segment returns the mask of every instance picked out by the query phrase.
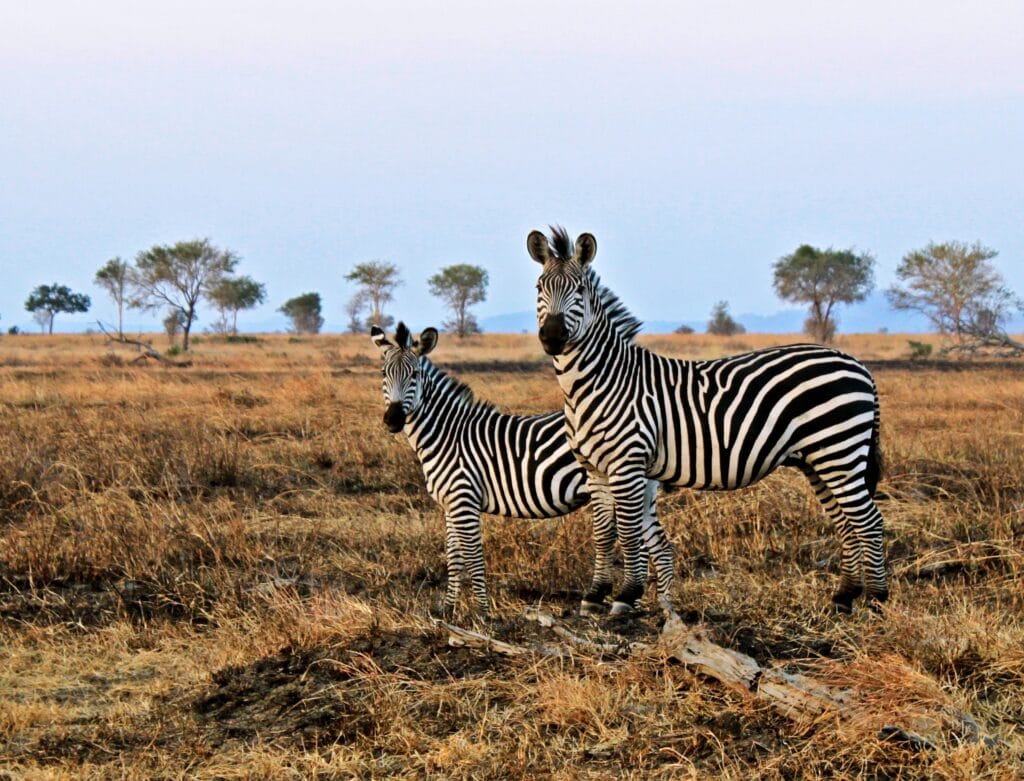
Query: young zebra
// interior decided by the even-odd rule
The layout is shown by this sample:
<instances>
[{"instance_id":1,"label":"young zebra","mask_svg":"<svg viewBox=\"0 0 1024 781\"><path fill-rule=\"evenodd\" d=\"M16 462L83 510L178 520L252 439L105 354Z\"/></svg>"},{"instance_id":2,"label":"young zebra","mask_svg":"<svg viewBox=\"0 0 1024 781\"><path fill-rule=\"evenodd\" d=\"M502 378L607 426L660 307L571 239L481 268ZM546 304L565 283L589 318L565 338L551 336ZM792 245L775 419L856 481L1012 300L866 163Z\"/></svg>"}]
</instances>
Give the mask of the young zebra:
<instances>
[{"instance_id":1,"label":"young zebra","mask_svg":"<svg viewBox=\"0 0 1024 781\"><path fill-rule=\"evenodd\" d=\"M577 462L565 438L565 419L562 411L528 417L503 414L490 404L475 399L469 387L442 372L426 357L437 345L438 333L434 328L425 329L416 343L404 323L399 323L392 343L376 325L371 330L371 338L382 354L383 396L387 405L383 420L393 434L404 431L423 468L427 490L445 512L448 579L444 610L453 611L464 575L468 575L479 609L486 614L489 606L485 584L480 522L480 512L520 518L548 518L561 516L584 505L592 497L595 567L591 587L582 600L581 612L594 612L612 590L612 561L616 534L614 506L606 485L599 480L588 482L586 470ZM642 513L647 524L660 529L654 502L657 484L653 482L644 492ZM641 550L638 565L646 573L647 555Z\"/></svg>"},{"instance_id":2,"label":"young zebra","mask_svg":"<svg viewBox=\"0 0 1024 781\"><path fill-rule=\"evenodd\" d=\"M643 593L644 573L637 553L646 546L658 577L659 603L670 615L674 552L660 527L645 525L641 508L646 479L700 489L734 489L753 484L781 465L802 469L839 533L842 555L840 588L832 598L838 610L848 612L865 585L873 606L888 596L882 540L882 518L872 499L880 473L878 394L868 369L855 359L831 348L807 344L767 349L718 360L692 362L664 358L632 342L640 324L601 283L590 265L596 253L596 239L585 232L573 245L563 228L553 228L551 242L539 230L529 233L527 251L543 268L537 285L539 338L551 357L564 398L569 443L583 463L607 479L614 498L619 537L626 562L626 580L611 612L626 612Z\"/></svg>"}]
</instances>

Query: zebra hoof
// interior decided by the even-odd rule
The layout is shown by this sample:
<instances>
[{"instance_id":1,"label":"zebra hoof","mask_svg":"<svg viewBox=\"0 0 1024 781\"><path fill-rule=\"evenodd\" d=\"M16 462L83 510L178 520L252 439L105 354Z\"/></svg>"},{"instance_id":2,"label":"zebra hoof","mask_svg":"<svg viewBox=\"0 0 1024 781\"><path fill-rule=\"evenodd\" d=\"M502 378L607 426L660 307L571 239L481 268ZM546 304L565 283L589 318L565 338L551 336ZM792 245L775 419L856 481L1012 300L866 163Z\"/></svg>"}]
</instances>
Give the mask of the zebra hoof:
<instances>
[{"instance_id":1,"label":"zebra hoof","mask_svg":"<svg viewBox=\"0 0 1024 781\"><path fill-rule=\"evenodd\" d=\"M863 589L859 586L852 588L842 589L833 595L832 600L836 612L846 614L851 613L854 600L861 595Z\"/></svg>"},{"instance_id":2,"label":"zebra hoof","mask_svg":"<svg viewBox=\"0 0 1024 781\"><path fill-rule=\"evenodd\" d=\"M606 607L603 603L593 602L585 600L581 602L579 612L581 616L588 616L603 615Z\"/></svg>"},{"instance_id":3,"label":"zebra hoof","mask_svg":"<svg viewBox=\"0 0 1024 781\"><path fill-rule=\"evenodd\" d=\"M628 603L617 601L613 601L610 611L610 615L627 615L634 612L634 606Z\"/></svg>"},{"instance_id":4,"label":"zebra hoof","mask_svg":"<svg viewBox=\"0 0 1024 781\"><path fill-rule=\"evenodd\" d=\"M884 614L884 604L887 600L889 595L888 591L872 593L869 597L868 602L868 606L871 611L877 614Z\"/></svg>"}]
</instances>

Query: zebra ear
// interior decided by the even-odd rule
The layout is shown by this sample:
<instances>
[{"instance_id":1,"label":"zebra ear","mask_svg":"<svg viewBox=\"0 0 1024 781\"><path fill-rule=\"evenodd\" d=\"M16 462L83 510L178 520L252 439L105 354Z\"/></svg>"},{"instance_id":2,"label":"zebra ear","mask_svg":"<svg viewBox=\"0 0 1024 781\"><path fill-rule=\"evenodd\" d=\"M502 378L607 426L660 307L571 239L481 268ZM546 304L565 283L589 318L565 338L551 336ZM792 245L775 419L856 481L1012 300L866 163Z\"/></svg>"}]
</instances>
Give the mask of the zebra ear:
<instances>
[{"instance_id":1,"label":"zebra ear","mask_svg":"<svg viewBox=\"0 0 1024 781\"><path fill-rule=\"evenodd\" d=\"M395 335L396 342L399 348L403 349L407 349L412 346L412 334L404 323L401 320L398 324Z\"/></svg>"},{"instance_id":2,"label":"zebra ear","mask_svg":"<svg viewBox=\"0 0 1024 781\"><path fill-rule=\"evenodd\" d=\"M372 342L382 352L393 345L389 342L383 330L376 325L372 325L370 333Z\"/></svg>"},{"instance_id":3,"label":"zebra ear","mask_svg":"<svg viewBox=\"0 0 1024 781\"><path fill-rule=\"evenodd\" d=\"M547 237L540 231L534 230L528 235L527 242L528 253L532 259L541 264L545 264L550 258L550 249Z\"/></svg>"},{"instance_id":4,"label":"zebra ear","mask_svg":"<svg viewBox=\"0 0 1024 781\"><path fill-rule=\"evenodd\" d=\"M432 327L424 330L420 335L417 345L417 352L419 356L424 356L431 352L436 346L438 339L438 331Z\"/></svg>"},{"instance_id":5,"label":"zebra ear","mask_svg":"<svg viewBox=\"0 0 1024 781\"><path fill-rule=\"evenodd\" d=\"M597 250L596 239L591 233L583 233L577 238L575 246L576 255L581 265L585 267L592 262Z\"/></svg>"}]
</instances>

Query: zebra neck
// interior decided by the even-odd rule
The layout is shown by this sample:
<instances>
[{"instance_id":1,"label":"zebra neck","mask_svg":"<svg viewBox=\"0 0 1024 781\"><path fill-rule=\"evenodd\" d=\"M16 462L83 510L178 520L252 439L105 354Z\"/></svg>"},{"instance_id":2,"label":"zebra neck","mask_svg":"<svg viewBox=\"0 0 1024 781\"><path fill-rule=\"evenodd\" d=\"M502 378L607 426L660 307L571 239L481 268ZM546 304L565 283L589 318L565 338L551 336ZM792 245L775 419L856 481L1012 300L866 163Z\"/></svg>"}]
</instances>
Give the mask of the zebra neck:
<instances>
[{"instance_id":1,"label":"zebra neck","mask_svg":"<svg viewBox=\"0 0 1024 781\"><path fill-rule=\"evenodd\" d=\"M412 446L421 456L436 449L448 441L452 441L451 432L466 421L493 408L489 404L476 400L468 386L437 368L424 356L421 360L422 376L422 388L420 401L416 409L408 415L405 431Z\"/></svg>"},{"instance_id":2,"label":"zebra neck","mask_svg":"<svg viewBox=\"0 0 1024 781\"><path fill-rule=\"evenodd\" d=\"M563 353L552 358L558 380L566 400L575 398L578 394L587 392L582 382L595 371L609 372L627 362L629 352L643 349L630 342L624 341L609 322L600 316L593 319L576 344L569 345Z\"/></svg>"}]
</instances>

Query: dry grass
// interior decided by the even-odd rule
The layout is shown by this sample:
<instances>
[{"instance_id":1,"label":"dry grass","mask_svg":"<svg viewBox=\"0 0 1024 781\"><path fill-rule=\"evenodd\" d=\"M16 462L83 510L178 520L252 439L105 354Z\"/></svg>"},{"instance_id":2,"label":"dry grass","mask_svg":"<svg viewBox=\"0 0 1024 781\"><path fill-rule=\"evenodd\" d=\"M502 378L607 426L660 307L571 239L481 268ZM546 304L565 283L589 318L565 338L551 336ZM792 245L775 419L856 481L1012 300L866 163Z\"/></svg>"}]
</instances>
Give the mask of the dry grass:
<instances>
[{"instance_id":1,"label":"dry grass","mask_svg":"<svg viewBox=\"0 0 1024 781\"><path fill-rule=\"evenodd\" d=\"M200 340L191 369L129 365L132 353L109 354L100 336L0 338L0 765L11 777L60 778L554 777L559 778L1013 778L1021 775L1024 746L1024 369L1001 364L954 371L931 364L878 366L887 475L881 486L895 598L884 620L863 611L842 619L827 610L837 564L837 544L802 477L787 471L741 493L664 495L660 514L678 551L677 604L690 620L705 620L719 642L757 657L805 667L857 691L874 706L866 717L800 727L651 653L626 660L503 658L449 646L428 617L444 586L442 525L409 447L382 427L376 353L365 337L265 338L249 345ZM571 610L590 577L588 515L579 512L561 521L488 521L485 530L488 576L497 607L485 631L513 643L544 633L520 619L524 606L541 601L552 611ZM510 410L533 412L557 407L559 395L533 335L442 340L436 359ZM907 714L949 707L965 709L1008 745L991 749L950 740L925 753L877 740L878 728ZM788 340L759 334L726 339L695 335L645 338L658 351L697 359ZM844 337L843 348L868 359L907 358L906 336ZM658 629L654 612L610 629L637 637Z\"/></svg>"}]
</instances>

